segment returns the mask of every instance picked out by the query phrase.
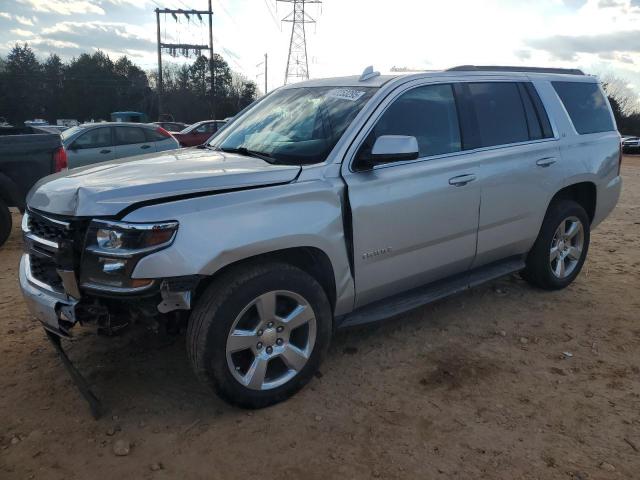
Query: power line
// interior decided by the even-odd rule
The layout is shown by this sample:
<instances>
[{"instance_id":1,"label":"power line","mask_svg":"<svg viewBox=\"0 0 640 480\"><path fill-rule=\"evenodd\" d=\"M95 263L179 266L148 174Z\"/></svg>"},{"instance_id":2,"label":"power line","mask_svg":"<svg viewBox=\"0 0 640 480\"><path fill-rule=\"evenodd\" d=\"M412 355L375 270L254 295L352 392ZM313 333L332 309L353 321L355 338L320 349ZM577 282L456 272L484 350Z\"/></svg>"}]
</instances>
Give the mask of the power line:
<instances>
[{"instance_id":1,"label":"power line","mask_svg":"<svg viewBox=\"0 0 640 480\"><path fill-rule=\"evenodd\" d=\"M162 65L162 51L167 51L172 55L180 54L188 57L190 52L193 51L199 56L203 50L209 50L210 55L209 64L211 87L211 107L214 119L215 117L215 78L213 48L213 36L212 29L213 11L211 7L211 0L208 0L208 10L155 8L157 27L157 44L158 66L158 93L159 115L162 115L163 78ZM209 45L202 44L174 43L166 43L162 41L161 28L161 15L165 17L170 14L178 23L178 18L183 16L190 21L191 16L196 16L202 22L202 17L206 15L209 21Z\"/></svg>"},{"instance_id":2,"label":"power line","mask_svg":"<svg viewBox=\"0 0 640 480\"><path fill-rule=\"evenodd\" d=\"M289 3L293 3L293 10L281 20L284 22L288 22L292 23L291 36L285 76L285 85L290 81L303 80L308 80L309 76L305 24L316 23L315 19L308 14L305 9L306 5L311 4L322 4L321 0L275 0L278 2Z\"/></svg>"},{"instance_id":3,"label":"power line","mask_svg":"<svg viewBox=\"0 0 640 480\"><path fill-rule=\"evenodd\" d=\"M281 30L281 25L276 16L272 10L270 5L269 0L264 0L265 5L267 9L269 12L271 18L278 29Z\"/></svg>"}]
</instances>

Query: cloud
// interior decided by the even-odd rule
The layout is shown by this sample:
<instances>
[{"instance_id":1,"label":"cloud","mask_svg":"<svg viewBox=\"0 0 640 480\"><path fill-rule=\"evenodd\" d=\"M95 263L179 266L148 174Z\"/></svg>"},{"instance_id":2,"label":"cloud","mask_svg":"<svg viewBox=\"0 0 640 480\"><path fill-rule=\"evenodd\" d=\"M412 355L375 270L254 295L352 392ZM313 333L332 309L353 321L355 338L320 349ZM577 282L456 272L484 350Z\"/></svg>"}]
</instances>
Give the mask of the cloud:
<instances>
[{"instance_id":1,"label":"cloud","mask_svg":"<svg viewBox=\"0 0 640 480\"><path fill-rule=\"evenodd\" d=\"M152 52L157 46L153 39L144 36L145 30L138 30L137 26L125 23L93 21L87 22L70 22L59 22L55 26L42 29L40 36L44 39L81 45L86 45L88 38L91 44L105 50L126 53L137 50Z\"/></svg>"},{"instance_id":2,"label":"cloud","mask_svg":"<svg viewBox=\"0 0 640 480\"><path fill-rule=\"evenodd\" d=\"M513 52L515 53L516 57L522 60L527 60L531 58L531 51L527 49L520 49Z\"/></svg>"},{"instance_id":3,"label":"cloud","mask_svg":"<svg viewBox=\"0 0 640 480\"><path fill-rule=\"evenodd\" d=\"M556 58L562 60L575 60L578 53L606 54L612 52L636 52L640 53L640 30L635 30L631 31L621 31L595 35L580 35L574 36L562 35L558 35L540 39L533 39L526 42L529 46L535 49L546 51Z\"/></svg>"},{"instance_id":4,"label":"cloud","mask_svg":"<svg viewBox=\"0 0 640 480\"><path fill-rule=\"evenodd\" d=\"M104 15L105 11L102 7L90 0L19 0L17 1L30 7L36 12L55 13L62 15L95 14Z\"/></svg>"},{"instance_id":5,"label":"cloud","mask_svg":"<svg viewBox=\"0 0 640 480\"><path fill-rule=\"evenodd\" d=\"M626 4L618 0L600 0L598 3L598 7L601 8L611 8L616 7L614 8L626 6L624 5Z\"/></svg>"},{"instance_id":6,"label":"cloud","mask_svg":"<svg viewBox=\"0 0 640 480\"><path fill-rule=\"evenodd\" d=\"M11 19L12 17L10 13L4 12L0 12L0 18Z\"/></svg>"},{"instance_id":7,"label":"cloud","mask_svg":"<svg viewBox=\"0 0 640 480\"><path fill-rule=\"evenodd\" d=\"M15 20L19 23L26 26L33 26L34 24L33 20L23 16L16 15Z\"/></svg>"},{"instance_id":8,"label":"cloud","mask_svg":"<svg viewBox=\"0 0 640 480\"><path fill-rule=\"evenodd\" d=\"M567 7L574 9L578 9L585 5L587 2L587 0L563 0L562 3Z\"/></svg>"},{"instance_id":9,"label":"cloud","mask_svg":"<svg viewBox=\"0 0 640 480\"><path fill-rule=\"evenodd\" d=\"M108 3L118 6L136 7L141 9L146 7L147 3L151 3L151 0L104 0Z\"/></svg>"},{"instance_id":10,"label":"cloud","mask_svg":"<svg viewBox=\"0 0 640 480\"><path fill-rule=\"evenodd\" d=\"M23 37L33 37L34 33L30 31L18 28L16 29L11 29L13 30L9 31L15 35Z\"/></svg>"}]
</instances>

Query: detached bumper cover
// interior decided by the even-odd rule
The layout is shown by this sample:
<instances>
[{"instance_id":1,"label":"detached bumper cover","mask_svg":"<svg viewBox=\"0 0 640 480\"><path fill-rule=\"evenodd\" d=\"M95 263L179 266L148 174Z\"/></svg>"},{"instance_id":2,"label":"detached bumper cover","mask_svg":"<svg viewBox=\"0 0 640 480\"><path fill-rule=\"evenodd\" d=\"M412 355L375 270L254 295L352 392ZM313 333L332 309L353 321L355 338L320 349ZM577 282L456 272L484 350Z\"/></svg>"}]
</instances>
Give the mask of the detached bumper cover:
<instances>
[{"instance_id":1,"label":"detached bumper cover","mask_svg":"<svg viewBox=\"0 0 640 480\"><path fill-rule=\"evenodd\" d=\"M42 323L45 329L59 336L70 337L69 328L76 323L75 314L75 307L78 302L67 295L58 293L47 289L35 279L31 277L29 265L29 256L25 254L21 257L19 272L21 290L30 313Z\"/></svg>"}]
</instances>

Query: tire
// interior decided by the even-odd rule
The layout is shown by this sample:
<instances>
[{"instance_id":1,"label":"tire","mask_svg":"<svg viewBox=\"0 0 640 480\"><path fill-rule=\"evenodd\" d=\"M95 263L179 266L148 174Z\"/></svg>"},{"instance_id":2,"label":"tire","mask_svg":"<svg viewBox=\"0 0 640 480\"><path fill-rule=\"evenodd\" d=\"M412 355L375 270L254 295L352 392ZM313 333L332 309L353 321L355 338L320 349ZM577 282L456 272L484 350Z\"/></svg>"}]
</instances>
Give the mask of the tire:
<instances>
[{"instance_id":1,"label":"tire","mask_svg":"<svg viewBox=\"0 0 640 480\"><path fill-rule=\"evenodd\" d=\"M6 242L10 235L12 228L12 216L6 203L0 198L0 247Z\"/></svg>"},{"instance_id":2,"label":"tire","mask_svg":"<svg viewBox=\"0 0 640 480\"><path fill-rule=\"evenodd\" d=\"M537 239L526 260L526 267L522 273L522 277L532 285L547 290L554 290L563 289L573 282L580 272L586 258L590 241L590 220L584 208L575 201L567 199L560 199L553 202L549 207ZM565 235L561 233L561 228L565 229Z\"/></svg>"},{"instance_id":3,"label":"tire","mask_svg":"<svg viewBox=\"0 0 640 480\"><path fill-rule=\"evenodd\" d=\"M190 318L187 333L187 349L189 358L197 376L227 402L245 408L261 408L281 402L294 394L307 384L317 370L328 348L332 332L332 310L324 290L316 280L305 272L291 265L273 262L256 264L232 269L212 282L198 301ZM232 330L247 336L229 336ZM263 312L274 311L278 312L278 318ZM269 326L269 318L274 318L276 324ZM261 371L265 373L264 382L260 383ZM308 318L307 322L295 327L294 323L298 323ZM275 308L268 309L272 297ZM288 324L284 319L296 319ZM233 340L243 341L237 346Z\"/></svg>"}]
</instances>

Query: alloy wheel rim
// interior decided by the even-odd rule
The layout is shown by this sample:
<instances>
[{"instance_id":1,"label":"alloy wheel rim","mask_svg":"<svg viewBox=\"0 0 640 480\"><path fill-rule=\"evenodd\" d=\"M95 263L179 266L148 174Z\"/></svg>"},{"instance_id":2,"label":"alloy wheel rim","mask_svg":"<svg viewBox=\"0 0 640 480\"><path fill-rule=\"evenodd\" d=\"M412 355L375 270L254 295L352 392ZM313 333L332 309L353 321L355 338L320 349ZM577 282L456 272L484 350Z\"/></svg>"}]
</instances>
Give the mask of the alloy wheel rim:
<instances>
[{"instance_id":1,"label":"alloy wheel rim","mask_svg":"<svg viewBox=\"0 0 640 480\"><path fill-rule=\"evenodd\" d=\"M308 301L294 291L278 290L262 294L249 303L240 313L233 322L226 341L226 355L228 367L236 380L245 387L254 390L270 390L285 384L297 375L307 363L315 346L317 325L315 313Z\"/></svg>"},{"instance_id":2,"label":"alloy wheel rim","mask_svg":"<svg viewBox=\"0 0 640 480\"><path fill-rule=\"evenodd\" d=\"M566 218L560 223L555 232L551 244L549 256L551 270L555 278L564 279L570 276L575 270L581 258L584 247L584 228L582 222L577 217L572 216Z\"/></svg>"}]
</instances>

